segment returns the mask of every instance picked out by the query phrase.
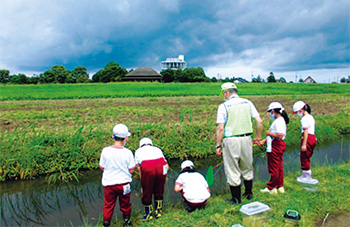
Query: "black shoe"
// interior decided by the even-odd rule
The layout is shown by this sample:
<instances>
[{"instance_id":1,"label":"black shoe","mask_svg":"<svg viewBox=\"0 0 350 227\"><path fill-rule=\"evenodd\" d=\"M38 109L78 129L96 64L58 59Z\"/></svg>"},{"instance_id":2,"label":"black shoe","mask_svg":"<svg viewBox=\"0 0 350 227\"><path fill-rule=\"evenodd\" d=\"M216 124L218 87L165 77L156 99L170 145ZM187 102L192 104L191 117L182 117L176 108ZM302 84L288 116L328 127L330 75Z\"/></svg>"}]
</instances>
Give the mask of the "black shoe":
<instances>
[{"instance_id":1,"label":"black shoe","mask_svg":"<svg viewBox=\"0 0 350 227\"><path fill-rule=\"evenodd\" d=\"M109 227L110 226L110 222L108 221L103 221L103 226L105 227Z\"/></svg>"},{"instance_id":2,"label":"black shoe","mask_svg":"<svg viewBox=\"0 0 350 227\"><path fill-rule=\"evenodd\" d=\"M244 197L248 199L249 200L251 200L253 197L253 193L244 193L243 196Z\"/></svg>"}]
</instances>

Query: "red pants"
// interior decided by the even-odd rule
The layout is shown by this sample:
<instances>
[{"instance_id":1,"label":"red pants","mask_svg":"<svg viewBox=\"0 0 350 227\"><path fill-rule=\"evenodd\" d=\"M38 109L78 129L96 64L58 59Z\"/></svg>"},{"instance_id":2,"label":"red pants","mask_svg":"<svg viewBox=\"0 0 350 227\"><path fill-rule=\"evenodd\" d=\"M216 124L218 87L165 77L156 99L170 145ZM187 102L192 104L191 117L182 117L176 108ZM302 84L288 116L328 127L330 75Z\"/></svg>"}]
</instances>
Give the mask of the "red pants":
<instances>
[{"instance_id":1,"label":"red pants","mask_svg":"<svg viewBox=\"0 0 350 227\"><path fill-rule=\"evenodd\" d=\"M285 150L286 146L284 141L282 140L273 140L272 143L272 150L271 152L267 152L268 170L270 175L271 176L269 181L267 184L267 188L270 190L276 188L278 188L283 187L284 179L283 158L283 154Z\"/></svg>"},{"instance_id":2,"label":"red pants","mask_svg":"<svg viewBox=\"0 0 350 227\"><path fill-rule=\"evenodd\" d=\"M142 162L141 169L141 184L143 192L142 197L142 204L144 205L148 205L152 204L152 196L154 195L155 200L163 200L164 188L167 174L164 174L164 166L168 164L167 163L163 158L158 158L160 159L150 160L146 160Z\"/></svg>"},{"instance_id":3,"label":"red pants","mask_svg":"<svg viewBox=\"0 0 350 227\"><path fill-rule=\"evenodd\" d=\"M311 160L310 160L313 154L314 149L317 143L317 139L316 139L315 135L309 134L308 135L306 146L306 151L300 151L300 155L301 169L304 170L310 170L310 164ZM301 139L301 146L303 143L303 139Z\"/></svg>"},{"instance_id":4,"label":"red pants","mask_svg":"<svg viewBox=\"0 0 350 227\"><path fill-rule=\"evenodd\" d=\"M130 187L129 183L124 183L126 184L118 184L104 187L104 199L103 216L103 220L106 221L110 221L112 217L116 202L118 196L119 198L120 211L123 213L123 217L130 217L131 212L130 193L123 195L124 193L124 187L125 185L129 185Z\"/></svg>"},{"instance_id":5,"label":"red pants","mask_svg":"<svg viewBox=\"0 0 350 227\"><path fill-rule=\"evenodd\" d=\"M207 200L206 200L202 202L197 203L189 202L184 196L183 190L181 193L184 200L186 210L190 212L194 211L196 209L200 209L205 207L207 202Z\"/></svg>"}]
</instances>

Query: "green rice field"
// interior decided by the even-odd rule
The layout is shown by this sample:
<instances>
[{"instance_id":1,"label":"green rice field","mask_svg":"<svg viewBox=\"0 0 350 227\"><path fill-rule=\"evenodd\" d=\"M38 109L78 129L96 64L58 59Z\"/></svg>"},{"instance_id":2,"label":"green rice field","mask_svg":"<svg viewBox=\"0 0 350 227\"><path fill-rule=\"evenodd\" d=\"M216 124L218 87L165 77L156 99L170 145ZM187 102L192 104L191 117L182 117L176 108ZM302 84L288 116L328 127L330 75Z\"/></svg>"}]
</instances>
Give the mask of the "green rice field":
<instances>
[{"instance_id":1,"label":"green rice field","mask_svg":"<svg viewBox=\"0 0 350 227\"><path fill-rule=\"evenodd\" d=\"M215 154L216 110L223 99L220 95L220 84L211 84L207 83L195 84L128 83L116 83L114 84L59 85L19 86L1 86L0 117L0 180L32 179L38 176L46 176L52 181L60 181L79 180L79 171L98 168L98 161L102 148L112 143L111 137L113 125L123 123L128 126L132 134L126 146L134 151L138 148L138 141L145 136L152 138L155 145L160 147L168 159L176 158L181 159L209 156ZM350 134L349 86L334 84L238 84L239 93L253 102L260 113L264 122L264 133L268 128L272 120L266 114L267 105L273 101L280 101L284 106L291 119L287 132L286 142L288 147L297 146L300 142L300 119L291 113L293 103L301 99L310 104L316 120L316 133L319 142L337 140L340 134ZM254 147L254 155L264 155L263 148Z\"/></svg>"}]
</instances>

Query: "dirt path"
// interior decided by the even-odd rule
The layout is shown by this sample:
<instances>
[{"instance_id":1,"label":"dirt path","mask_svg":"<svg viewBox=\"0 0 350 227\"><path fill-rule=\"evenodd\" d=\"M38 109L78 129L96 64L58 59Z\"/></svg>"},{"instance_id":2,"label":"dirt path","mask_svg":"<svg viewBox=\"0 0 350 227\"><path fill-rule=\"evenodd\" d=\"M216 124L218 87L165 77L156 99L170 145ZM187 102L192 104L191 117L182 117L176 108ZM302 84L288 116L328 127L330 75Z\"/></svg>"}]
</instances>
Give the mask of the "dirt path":
<instances>
[{"instance_id":1,"label":"dirt path","mask_svg":"<svg viewBox=\"0 0 350 227\"><path fill-rule=\"evenodd\" d=\"M350 212L346 212L348 213L345 213L334 215L331 214L326 218L320 222L317 226L328 227L346 227L350 226Z\"/></svg>"}]
</instances>

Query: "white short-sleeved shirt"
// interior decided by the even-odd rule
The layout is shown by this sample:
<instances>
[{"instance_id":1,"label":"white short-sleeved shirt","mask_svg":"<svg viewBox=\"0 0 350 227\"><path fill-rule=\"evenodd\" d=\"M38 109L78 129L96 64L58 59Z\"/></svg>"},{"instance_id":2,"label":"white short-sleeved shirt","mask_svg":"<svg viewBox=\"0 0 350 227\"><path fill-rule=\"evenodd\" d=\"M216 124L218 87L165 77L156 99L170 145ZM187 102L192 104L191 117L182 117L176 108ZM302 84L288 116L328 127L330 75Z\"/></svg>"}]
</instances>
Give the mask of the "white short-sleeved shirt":
<instances>
[{"instance_id":1,"label":"white short-sleeved shirt","mask_svg":"<svg viewBox=\"0 0 350 227\"><path fill-rule=\"evenodd\" d=\"M135 168L135 163L132 151L127 148L123 147L116 147L110 146L103 149L101 153L99 165L104 169L102 177L102 185L105 186L119 184L127 183L132 181L132 176L128 170Z\"/></svg>"},{"instance_id":2,"label":"white short-sleeved shirt","mask_svg":"<svg viewBox=\"0 0 350 227\"><path fill-rule=\"evenodd\" d=\"M203 175L197 172L184 172L186 173L181 173L176 180L175 184L179 185L183 187L183 195L189 202L198 203L204 202L204 201L210 197L210 194L208 190L208 186L207 182L203 176Z\"/></svg>"},{"instance_id":3,"label":"white short-sleeved shirt","mask_svg":"<svg viewBox=\"0 0 350 227\"><path fill-rule=\"evenodd\" d=\"M314 135L315 133L315 121L314 117L310 114L306 114L308 115L304 115L301 119L301 132L303 133L305 129L308 129L308 134L310 134Z\"/></svg>"},{"instance_id":4,"label":"white short-sleeved shirt","mask_svg":"<svg viewBox=\"0 0 350 227\"><path fill-rule=\"evenodd\" d=\"M272 133L280 135L284 135L283 136L282 140L284 140L286 135L286 127L287 129L286 124L284 118L281 116L279 117L278 118L274 120L269 129Z\"/></svg>"},{"instance_id":5,"label":"white short-sleeved shirt","mask_svg":"<svg viewBox=\"0 0 350 227\"><path fill-rule=\"evenodd\" d=\"M221 103L218 108L217 115L217 119L216 123L226 123L227 119L227 111L225 107L224 103ZM251 113L251 117L254 118L258 117L259 115L259 114L255 107L253 103L249 100L243 99L247 101L248 101L249 105L250 105ZM230 99L234 99L232 98L238 99L242 99L237 95L233 95L225 102L230 102Z\"/></svg>"},{"instance_id":6,"label":"white short-sleeved shirt","mask_svg":"<svg viewBox=\"0 0 350 227\"><path fill-rule=\"evenodd\" d=\"M137 149L135 152L135 162L137 166L140 166L144 160L153 160L157 159L162 158L164 158L165 162L166 160L161 149L157 147L148 145L142 147Z\"/></svg>"}]
</instances>

